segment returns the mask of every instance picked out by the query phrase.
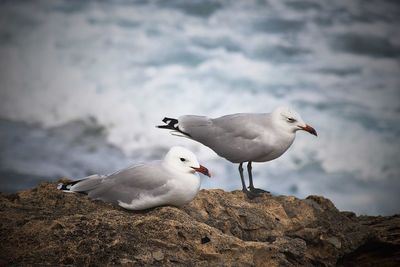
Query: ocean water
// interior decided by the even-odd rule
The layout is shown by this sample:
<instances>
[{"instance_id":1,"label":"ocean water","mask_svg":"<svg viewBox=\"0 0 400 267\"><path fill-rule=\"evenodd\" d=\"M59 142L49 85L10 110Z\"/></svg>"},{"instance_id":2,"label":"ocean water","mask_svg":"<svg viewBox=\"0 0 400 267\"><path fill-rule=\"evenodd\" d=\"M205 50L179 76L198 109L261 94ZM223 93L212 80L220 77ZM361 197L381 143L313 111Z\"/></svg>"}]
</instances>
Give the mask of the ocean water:
<instances>
[{"instance_id":1,"label":"ocean water","mask_svg":"<svg viewBox=\"0 0 400 267\"><path fill-rule=\"evenodd\" d=\"M280 105L289 105L301 114L304 120L318 131L318 138L299 131L293 145L283 156L273 162L254 164L255 185L277 194L294 195L301 198L311 194L322 195L331 199L340 210L352 210L360 214L392 214L400 212L400 74L400 6L397 1L249 1L0 1L0 191L11 192L31 187L41 181L57 179L61 177L79 178L92 173L108 173L136 162L158 159L173 145L183 145L194 151L203 165L211 170L213 179L203 178L203 188L220 188L232 190L241 188L236 166L219 157L211 150L195 142L173 136L154 127L163 117L196 114L214 117L237 112L268 112Z\"/></svg>"}]
</instances>

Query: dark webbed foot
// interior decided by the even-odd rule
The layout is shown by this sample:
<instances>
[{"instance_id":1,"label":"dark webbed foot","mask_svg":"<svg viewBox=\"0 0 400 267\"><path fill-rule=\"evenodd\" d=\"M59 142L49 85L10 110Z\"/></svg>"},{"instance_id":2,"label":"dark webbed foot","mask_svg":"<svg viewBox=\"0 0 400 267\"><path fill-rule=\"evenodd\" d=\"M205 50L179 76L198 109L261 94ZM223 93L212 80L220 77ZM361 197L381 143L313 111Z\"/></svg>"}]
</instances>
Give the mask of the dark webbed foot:
<instances>
[{"instance_id":1,"label":"dark webbed foot","mask_svg":"<svg viewBox=\"0 0 400 267\"><path fill-rule=\"evenodd\" d=\"M249 187L249 191L256 194L262 194L264 193L269 194L270 192L259 188Z\"/></svg>"},{"instance_id":2,"label":"dark webbed foot","mask_svg":"<svg viewBox=\"0 0 400 267\"><path fill-rule=\"evenodd\" d=\"M259 195L265 193L271 193L267 191L262 189L256 188L255 188L253 184L252 169L252 163L253 162L249 161L247 167L249 178L249 182L250 184L248 188L250 192L256 195Z\"/></svg>"},{"instance_id":3,"label":"dark webbed foot","mask_svg":"<svg viewBox=\"0 0 400 267\"><path fill-rule=\"evenodd\" d=\"M256 192L250 191L246 189L247 190L242 190L246 195L249 199L253 199L261 195L261 194Z\"/></svg>"}]
</instances>

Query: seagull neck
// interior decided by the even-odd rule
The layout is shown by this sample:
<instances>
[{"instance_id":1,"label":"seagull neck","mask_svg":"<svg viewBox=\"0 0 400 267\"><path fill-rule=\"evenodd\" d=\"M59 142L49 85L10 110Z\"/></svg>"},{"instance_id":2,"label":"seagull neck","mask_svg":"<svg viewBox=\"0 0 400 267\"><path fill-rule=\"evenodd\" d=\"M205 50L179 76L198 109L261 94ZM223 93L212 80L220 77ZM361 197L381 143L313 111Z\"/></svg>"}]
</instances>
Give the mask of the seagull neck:
<instances>
[{"instance_id":1,"label":"seagull neck","mask_svg":"<svg viewBox=\"0 0 400 267\"><path fill-rule=\"evenodd\" d=\"M287 128L283 126L278 123L273 123L272 127L273 129L277 134L276 136L279 136L280 139L285 139L290 140L290 139L294 140L295 136L295 132L293 131L288 130Z\"/></svg>"},{"instance_id":2,"label":"seagull neck","mask_svg":"<svg viewBox=\"0 0 400 267\"><path fill-rule=\"evenodd\" d=\"M176 170L176 168L174 168L172 164L169 162L167 158L163 160L162 163L163 167L168 170L171 171Z\"/></svg>"}]
</instances>

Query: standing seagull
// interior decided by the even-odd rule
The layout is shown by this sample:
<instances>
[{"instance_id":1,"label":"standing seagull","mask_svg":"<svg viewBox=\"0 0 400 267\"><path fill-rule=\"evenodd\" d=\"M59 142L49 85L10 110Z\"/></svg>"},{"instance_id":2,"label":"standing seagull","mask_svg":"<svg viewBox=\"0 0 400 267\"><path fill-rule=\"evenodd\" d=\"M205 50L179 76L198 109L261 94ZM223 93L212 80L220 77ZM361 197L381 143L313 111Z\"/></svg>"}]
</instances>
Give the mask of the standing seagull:
<instances>
[{"instance_id":1,"label":"standing seagull","mask_svg":"<svg viewBox=\"0 0 400 267\"><path fill-rule=\"evenodd\" d=\"M203 116L188 115L182 116L177 119L171 118L164 118L163 122L167 125L157 126L159 128L173 130L172 134L189 138L209 147L222 157L234 163L239 163L239 169L242 185L242 191L246 193L249 198L253 198L259 194L266 191L254 187L252 176L252 162L266 162L277 158L283 154L290 146L294 141L296 131L303 130L317 136L315 129L305 123L297 113L287 107L279 107L271 113L241 113L228 115L213 119ZM242 166L244 162L248 162L247 168L249 177L249 191L247 188L244 179Z\"/></svg>"},{"instance_id":2,"label":"standing seagull","mask_svg":"<svg viewBox=\"0 0 400 267\"><path fill-rule=\"evenodd\" d=\"M190 151L182 147L172 147L163 160L130 167L106 176L94 175L85 178L81 180L63 184L59 184L58 189L65 191L83 193L94 199L97 199L116 204L126 209L133 210L141 210L164 205L181 206L191 201L196 195L200 188L200 177L194 172L199 172L210 177L208 169L198 163L196 156Z\"/></svg>"}]
</instances>

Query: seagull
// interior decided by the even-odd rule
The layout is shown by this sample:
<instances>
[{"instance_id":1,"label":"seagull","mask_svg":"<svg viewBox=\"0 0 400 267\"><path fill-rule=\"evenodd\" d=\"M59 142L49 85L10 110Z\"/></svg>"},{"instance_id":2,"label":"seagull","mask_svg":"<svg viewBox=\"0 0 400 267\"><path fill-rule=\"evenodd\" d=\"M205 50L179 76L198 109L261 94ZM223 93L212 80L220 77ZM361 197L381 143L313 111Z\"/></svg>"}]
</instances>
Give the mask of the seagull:
<instances>
[{"instance_id":1,"label":"seagull","mask_svg":"<svg viewBox=\"0 0 400 267\"><path fill-rule=\"evenodd\" d=\"M165 117L162 121L166 124L157 126L158 128L171 130L172 134L194 140L210 148L220 156L233 163L239 163L239 170L242 186L242 190L250 199L268 191L253 187L252 162L265 162L273 160L281 156L291 145L295 139L295 135L298 130L302 130L308 132L313 135L317 136L316 130L305 123L298 113L288 107L279 107L270 113L240 113L228 115L213 119L205 116L189 115L180 116L178 119ZM244 177L242 164L248 161L247 168L249 179L249 186L247 189Z\"/></svg>"},{"instance_id":2,"label":"seagull","mask_svg":"<svg viewBox=\"0 0 400 267\"><path fill-rule=\"evenodd\" d=\"M87 194L90 198L97 199L116 204L128 210L142 210L164 205L181 206L190 202L196 195L200 188L200 178L195 172L201 173L210 177L208 169L198 163L196 156L190 151L182 147L176 146L170 149L163 160L132 166L108 175L91 175L80 180L58 185L58 189L68 192L75 192Z\"/></svg>"}]
</instances>

